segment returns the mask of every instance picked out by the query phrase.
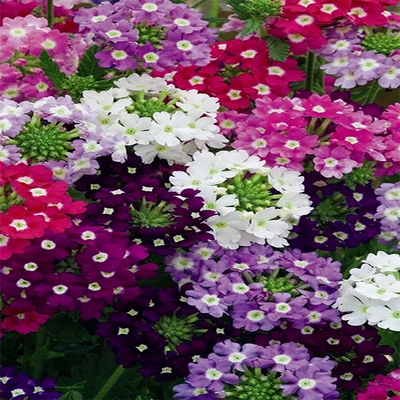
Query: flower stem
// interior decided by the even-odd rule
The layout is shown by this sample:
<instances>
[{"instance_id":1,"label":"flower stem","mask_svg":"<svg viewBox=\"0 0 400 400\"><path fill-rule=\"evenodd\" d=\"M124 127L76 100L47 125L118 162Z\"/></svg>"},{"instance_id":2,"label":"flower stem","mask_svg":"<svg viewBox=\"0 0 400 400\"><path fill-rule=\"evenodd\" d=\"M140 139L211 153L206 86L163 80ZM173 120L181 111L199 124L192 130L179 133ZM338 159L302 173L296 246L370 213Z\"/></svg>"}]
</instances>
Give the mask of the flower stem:
<instances>
[{"instance_id":1,"label":"flower stem","mask_svg":"<svg viewBox=\"0 0 400 400\"><path fill-rule=\"evenodd\" d=\"M44 362L45 361L51 339L46 333L45 329L43 327L36 332L35 337L35 352L33 360L33 368L32 375L34 379L41 379L42 377Z\"/></svg>"},{"instance_id":2,"label":"flower stem","mask_svg":"<svg viewBox=\"0 0 400 400\"><path fill-rule=\"evenodd\" d=\"M54 21L54 5L53 0L47 0L47 17L48 25L51 29L53 27Z\"/></svg>"},{"instance_id":3,"label":"flower stem","mask_svg":"<svg viewBox=\"0 0 400 400\"><path fill-rule=\"evenodd\" d=\"M125 371L125 370L120 364L114 371L113 373L104 384L101 388L99 392L94 396L94 400L100 400L104 399L107 394L114 385L122 375Z\"/></svg>"},{"instance_id":4,"label":"flower stem","mask_svg":"<svg viewBox=\"0 0 400 400\"><path fill-rule=\"evenodd\" d=\"M218 18L219 10L219 0L211 0L209 15L209 18ZM209 26L212 28L216 28L217 27L217 23L215 22L210 22Z\"/></svg>"},{"instance_id":5,"label":"flower stem","mask_svg":"<svg viewBox=\"0 0 400 400\"><path fill-rule=\"evenodd\" d=\"M313 91L314 77L315 56L315 54L311 52L308 52L306 64L306 81L305 86L306 90Z\"/></svg>"},{"instance_id":6,"label":"flower stem","mask_svg":"<svg viewBox=\"0 0 400 400\"><path fill-rule=\"evenodd\" d=\"M377 80L375 80L371 86L368 92L368 94L365 100L364 105L368 104L373 103L377 95L381 88Z\"/></svg>"}]
</instances>

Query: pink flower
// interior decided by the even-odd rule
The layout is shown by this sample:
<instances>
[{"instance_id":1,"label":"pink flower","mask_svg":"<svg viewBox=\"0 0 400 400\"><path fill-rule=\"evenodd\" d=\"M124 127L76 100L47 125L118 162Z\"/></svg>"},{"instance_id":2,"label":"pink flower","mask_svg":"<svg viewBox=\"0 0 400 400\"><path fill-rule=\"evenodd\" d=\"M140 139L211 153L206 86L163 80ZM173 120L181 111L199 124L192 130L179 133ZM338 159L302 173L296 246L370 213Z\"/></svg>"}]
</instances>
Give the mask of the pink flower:
<instances>
[{"instance_id":1,"label":"pink flower","mask_svg":"<svg viewBox=\"0 0 400 400\"><path fill-rule=\"evenodd\" d=\"M303 100L302 103L306 110L307 116L318 118L326 118L330 119L339 113L343 112L345 108L341 102L342 101L332 101L331 97L327 95L322 96L314 94L307 100Z\"/></svg>"},{"instance_id":2,"label":"pink flower","mask_svg":"<svg viewBox=\"0 0 400 400\"><path fill-rule=\"evenodd\" d=\"M351 159L351 152L345 148L340 146L336 147L323 146L314 151L315 158L314 156L313 162L315 166L315 170L319 171L323 176L327 178L334 177L339 179L343 177L343 174L351 172L359 163Z\"/></svg>"}]
</instances>

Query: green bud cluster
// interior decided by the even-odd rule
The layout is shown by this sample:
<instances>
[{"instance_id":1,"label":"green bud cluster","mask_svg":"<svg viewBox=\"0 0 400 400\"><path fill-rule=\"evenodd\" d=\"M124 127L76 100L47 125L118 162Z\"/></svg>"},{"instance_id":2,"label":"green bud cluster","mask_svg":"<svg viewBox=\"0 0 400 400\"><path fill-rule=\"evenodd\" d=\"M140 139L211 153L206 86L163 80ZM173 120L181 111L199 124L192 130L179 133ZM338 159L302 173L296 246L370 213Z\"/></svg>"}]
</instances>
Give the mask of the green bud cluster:
<instances>
[{"instance_id":1,"label":"green bud cluster","mask_svg":"<svg viewBox=\"0 0 400 400\"><path fill-rule=\"evenodd\" d=\"M354 209L348 207L346 200L343 194L336 192L331 196L323 200L318 204L314 210L311 215L311 219L320 223L324 224L332 222L340 221L345 222L347 215L353 213Z\"/></svg>"},{"instance_id":2,"label":"green bud cluster","mask_svg":"<svg viewBox=\"0 0 400 400\"><path fill-rule=\"evenodd\" d=\"M284 395L280 386L283 382L278 378L276 377L276 373L272 373L267 375L262 375L260 368L253 369L255 370L246 369L245 375L242 376L240 382L234 385L228 385L224 388L227 395L226 399L237 400L283 400L290 398Z\"/></svg>"},{"instance_id":3,"label":"green bud cluster","mask_svg":"<svg viewBox=\"0 0 400 400\"><path fill-rule=\"evenodd\" d=\"M380 32L372 34L366 36L361 43L361 46L366 50L371 50L377 53L383 54L388 56L394 51L400 48L400 35L394 35L391 33L387 33Z\"/></svg>"},{"instance_id":4,"label":"green bud cluster","mask_svg":"<svg viewBox=\"0 0 400 400\"><path fill-rule=\"evenodd\" d=\"M373 162L365 162L360 168L356 168L351 172L344 177L345 182L348 187L354 190L357 185L365 185L372 181L375 177L375 170Z\"/></svg>"},{"instance_id":5,"label":"green bud cluster","mask_svg":"<svg viewBox=\"0 0 400 400\"><path fill-rule=\"evenodd\" d=\"M153 202L147 202L144 198L141 203L137 204L131 204L131 208L130 213L133 218L131 223L136 226L143 228L148 228L167 227L171 225L174 221L173 212L173 206L163 201L157 204Z\"/></svg>"},{"instance_id":6,"label":"green bud cluster","mask_svg":"<svg viewBox=\"0 0 400 400\"><path fill-rule=\"evenodd\" d=\"M282 4L280 0L248 0L245 4L247 11L255 18L264 18L278 15L282 13Z\"/></svg>"},{"instance_id":7,"label":"green bud cluster","mask_svg":"<svg viewBox=\"0 0 400 400\"><path fill-rule=\"evenodd\" d=\"M164 315L154 324L153 328L168 341L168 350L173 350L181 343L190 341L192 337L205 331L201 329L195 329L194 324L198 321L198 317L195 314L183 317L171 316Z\"/></svg>"},{"instance_id":8,"label":"green bud cluster","mask_svg":"<svg viewBox=\"0 0 400 400\"><path fill-rule=\"evenodd\" d=\"M47 125L42 125L40 118L34 116L29 123L26 124L18 135L8 141L7 144L14 144L18 146L24 158L30 160L35 163L52 160L58 161L66 159L68 152L72 149L71 140L79 136L77 129L69 130L64 129L64 123L58 122L53 122Z\"/></svg>"},{"instance_id":9,"label":"green bud cluster","mask_svg":"<svg viewBox=\"0 0 400 400\"><path fill-rule=\"evenodd\" d=\"M159 112L167 112L172 113L176 111L176 109L171 102L165 103L162 99L156 98L152 98L148 99L138 99L140 100L133 99L134 103L126 108L127 112L137 114L141 117L152 117L154 113Z\"/></svg>"},{"instance_id":10,"label":"green bud cluster","mask_svg":"<svg viewBox=\"0 0 400 400\"><path fill-rule=\"evenodd\" d=\"M270 293L288 293L292 295L297 295L296 286L297 288L297 283L290 279L286 277L264 276L260 276L258 279L259 282L263 283L264 289Z\"/></svg>"},{"instance_id":11,"label":"green bud cluster","mask_svg":"<svg viewBox=\"0 0 400 400\"><path fill-rule=\"evenodd\" d=\"M62 90L68 91L68 93L76 102L82 98L83 91L88 90L96 89L96 81L92 75L86 76L81 76L74 74L69 77L69 79L64 82L60 85L59 89Z\"/></svg>"},{"instance_id":12,"label":"green bud cluster","mask_svg":"<svg viewBox=\"0 0 400 400\"><path fill-rule=\"evenodd\" d=\"M5 212L13 205L20 205L24 203L24 199L19 196L12 188L10 184L6 184L5 186L0 186L0 212Z\"/></svg>"},{"instance_id":13,"label":"green bud cluster","mask_svg":"<svg viewBox=\"0 0 400 400\"><path fill-rule=\"evenodd\" d=\"M281 196L282 195L273 195L270 190L274 187L269 183L267 177L262 175L256 174L248 178L245 174L240 174L219 185L227 189L227 194L234 194L238 197L239 204L236 208L241 211L249 211L256 212L268 207L274 206Z\"/></svg>"},{"instance_id":14,"label":"green bud cluster","mask_svg":"<svg viewBox=\"0 0 400 400\"><path fill-rule=\"evenodd\" d=\"M139 31L138 44L144 45L150 43L157 49L163 47L159 42L165 38L165 30L161 27L152 26L143 24L134 27Z\"/></svg>"}]
</instances>

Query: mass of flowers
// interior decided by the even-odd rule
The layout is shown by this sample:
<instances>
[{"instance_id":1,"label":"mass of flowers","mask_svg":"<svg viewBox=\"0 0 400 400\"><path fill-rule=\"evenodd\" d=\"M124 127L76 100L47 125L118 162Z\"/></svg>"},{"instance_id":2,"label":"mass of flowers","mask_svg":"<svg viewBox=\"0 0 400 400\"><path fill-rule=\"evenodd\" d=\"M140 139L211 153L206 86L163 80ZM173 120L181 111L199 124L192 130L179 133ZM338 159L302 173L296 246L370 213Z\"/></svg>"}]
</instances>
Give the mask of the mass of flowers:
<instances>
[{"instance_id":1,"label":"mass of flowers","mask_svg":"<svg viewBox=\"0 0 400 400\"><path fill-rule=\"evenodd\" d=\"M0 334L2 349L0 368L0 399L9 400L400 400L400 2L389 0L1 0L0 5Z\"/></svg>"}]
</instances>

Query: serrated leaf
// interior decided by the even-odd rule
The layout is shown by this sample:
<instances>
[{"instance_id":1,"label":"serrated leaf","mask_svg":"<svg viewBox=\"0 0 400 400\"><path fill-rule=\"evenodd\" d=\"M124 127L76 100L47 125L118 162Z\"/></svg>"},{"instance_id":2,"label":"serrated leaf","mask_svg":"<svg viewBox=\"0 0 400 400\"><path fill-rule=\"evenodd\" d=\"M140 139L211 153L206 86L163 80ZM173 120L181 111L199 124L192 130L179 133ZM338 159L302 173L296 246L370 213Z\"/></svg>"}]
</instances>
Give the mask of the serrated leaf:
<instances>
[{"instance_id":1,"label":"serrated leaf","mask_svg":"<svg viewBox=\"0 0 400 400\"><path fill-rule=\"evenodd\" d=\"M47 77L51 80L56 87L62 86L68 79L66 75L62 72L61 72L59 67L57 63L53 60L47 51L43 50L39 56L40 66L43 71Z\"/></svg>"},{"instance_id":2,"label":"serrated leaf","mask_svg":"<svg viewBox=\"0 0 400 400\"><path fill-rule=\"evenodd\" d=\"M259 27L262 25L263 21L256 19L250 19L246 21L246 24L244 28L241 32L241 36L246 36L258 31Z\"/></svg>"},{"instance_id":3,"label":"serrated leaf","mask_svg":"<svg viewBox=\"0 0 400 400\"><path fill-rule=\"evenodd\" d=\"M239 19L243 20L247 20L252 18L252 16L248 11L245 5L243 0L228 0L227 3L231 6L238 17Z\"/></svg>"},{"instance_id":4,"label":"serrated leaf","mask_svg":"<svg viewBox=\"0 0 400 400\"><path fill-rule=\"evenodd\" d=\"M284 62L287 58L289 50L289 44L285 41L284 40L268 36L266 39L267 41L269 53L270 58L277 61L281 61Z\"/></svg>"},{"instance_id":5,"label":"serrated leaf","mask_svg":"<svg viewBox=\"0 0 400 400\"><path fill-rule=\"evenodd\" d=\"M82 76L92 76L96 80L100 80L107 74L107 70L103 68L98 65L98 59L95 58L95 54L101 49L98 45L93 45L84 53L81 59L78 69L77 75Z\"/></svg>"}]
</instances>

